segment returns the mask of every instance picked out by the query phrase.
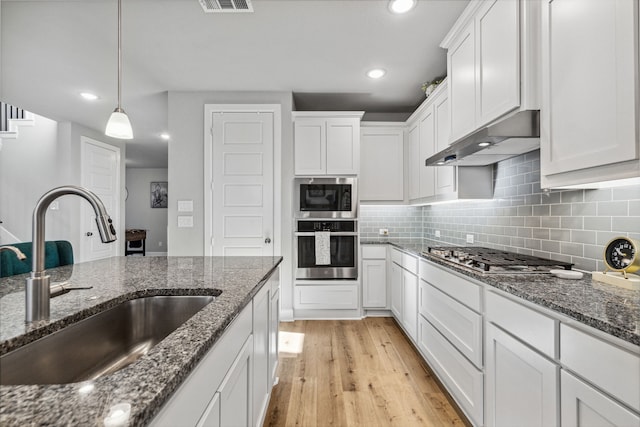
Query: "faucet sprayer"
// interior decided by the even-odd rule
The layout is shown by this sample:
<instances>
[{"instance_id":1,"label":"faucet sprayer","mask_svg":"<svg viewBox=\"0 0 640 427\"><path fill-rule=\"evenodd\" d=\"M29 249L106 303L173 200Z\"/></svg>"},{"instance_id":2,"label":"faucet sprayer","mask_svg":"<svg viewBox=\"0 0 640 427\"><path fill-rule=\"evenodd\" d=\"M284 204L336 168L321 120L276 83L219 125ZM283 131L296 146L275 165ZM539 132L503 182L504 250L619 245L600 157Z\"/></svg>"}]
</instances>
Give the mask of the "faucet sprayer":
<instances>
[{"instance_id":1,"label":"faucet sprayer","mask_svg":"<svg viewBox=\"0 0 640 427\"><path fill-rule=\"evenodd\" d=\"M9 250L14 252L19 260L24 260L27 258L25 254L19 249L13 246L7 245L5 246L0 246L0 251L5 250Z\"/></svg>"},{"instance_id":2,"label":"faucet sprayer","mask_svg":"<svg viewBox=\"0 0 640 427\"><path fill-rule=\"evenodd\" d=\"M37 203L33 213L32 226L32 267L31 276L26 279L26 322L48 319L50 314L50 278L45 273L45 218L47 209L54 200L63 195L77 195L87 200L91 205L95 213L97 227L103 243L109 243L116 240L116 231L108 214L101 200L92 192L84 188L76 186L63 186L51 190L43 195Z\"/></svg>"}]
</instances>

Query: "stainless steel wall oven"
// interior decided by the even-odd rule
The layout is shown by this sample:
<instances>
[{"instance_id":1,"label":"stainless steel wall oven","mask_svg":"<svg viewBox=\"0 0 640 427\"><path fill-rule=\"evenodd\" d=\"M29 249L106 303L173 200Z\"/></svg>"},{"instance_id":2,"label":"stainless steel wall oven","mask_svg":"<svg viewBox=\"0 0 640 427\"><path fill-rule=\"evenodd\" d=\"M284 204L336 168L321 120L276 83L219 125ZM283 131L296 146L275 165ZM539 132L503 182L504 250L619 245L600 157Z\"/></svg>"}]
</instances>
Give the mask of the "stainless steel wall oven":
<instances>
[{"instance_id":1,"label":"stainless steel wall oven","mask_svg":"<svg viewBox=\"0 0 640 427\"><path fill-rule=\"evenodd\" d=\"M333 220L315 219L313 220L298 220L296 226L294 250L294 258L296 262L296 279L358 279L358 243L357 222L353 220ZM320 245L322 253L318 252L318 239L324 239L329 242L325 249Z\"/></svg>"}]
</instances>

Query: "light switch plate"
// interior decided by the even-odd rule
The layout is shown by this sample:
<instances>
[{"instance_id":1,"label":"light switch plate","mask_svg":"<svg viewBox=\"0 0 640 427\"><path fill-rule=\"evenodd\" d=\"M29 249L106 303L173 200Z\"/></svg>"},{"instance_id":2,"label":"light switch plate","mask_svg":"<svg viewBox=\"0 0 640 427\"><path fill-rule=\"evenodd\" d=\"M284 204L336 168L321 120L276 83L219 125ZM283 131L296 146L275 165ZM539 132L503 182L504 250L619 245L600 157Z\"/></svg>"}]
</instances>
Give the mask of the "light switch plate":
<instances>
[{"instance_id":1,"label":"light switch plate","mask_svg":"<svg viewBox=\"0 0 640 427\"><path fill-rule=\"evenodd\" d=\"M193 201L191 200L178 200L178 212L193 212Z\"/></svg>"},{"instance_id":2,"label":"light switch plate","mask_svg":"<svg viewBox=\"0 0 640 427\"><path fill-rule=\"evenodd\" d=\"M192 228L193 226L193 216L178 216L178 228Z\"/></svg>"}]
</instances>

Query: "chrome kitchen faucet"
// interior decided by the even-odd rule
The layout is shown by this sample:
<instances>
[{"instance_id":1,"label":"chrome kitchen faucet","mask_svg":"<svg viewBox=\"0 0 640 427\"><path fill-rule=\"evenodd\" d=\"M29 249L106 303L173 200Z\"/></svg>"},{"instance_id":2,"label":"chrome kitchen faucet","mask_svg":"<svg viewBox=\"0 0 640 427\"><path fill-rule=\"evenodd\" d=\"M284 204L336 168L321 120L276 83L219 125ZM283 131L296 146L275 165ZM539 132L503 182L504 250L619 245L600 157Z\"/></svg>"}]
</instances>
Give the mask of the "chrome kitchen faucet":
<instances>
[{"instance_id":1,"label":"chrome kitchen faucet","mask_svg":"<svg viewBox=\"0 0 640 427\"><path fill-rule=\"evenodd\" d=\"M32 226L32 267L31 276L26 279L26 322L30 322L49 319L50 313L50 277L45 274L45 218L47 209L54 200L63 195L77 195L87 200L91 205L95 213L97 226L102 242L109 243L116 240L116 231L102 201L92 192L84 188L76 186L62 186L51 190L43 195L37 203L33 213Z\"/></svg>"}]
</instances>

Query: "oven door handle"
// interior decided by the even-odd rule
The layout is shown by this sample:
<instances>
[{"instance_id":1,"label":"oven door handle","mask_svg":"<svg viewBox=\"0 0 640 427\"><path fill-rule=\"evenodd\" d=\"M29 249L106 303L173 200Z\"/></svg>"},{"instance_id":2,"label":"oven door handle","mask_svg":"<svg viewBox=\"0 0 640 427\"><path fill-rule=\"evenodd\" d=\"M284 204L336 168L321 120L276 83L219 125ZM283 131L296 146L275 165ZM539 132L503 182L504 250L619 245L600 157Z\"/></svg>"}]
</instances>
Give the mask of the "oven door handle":
<instances>
[{"instance_id":1,"label":"oven door handle","mask_svg":"<svg viewBox=\"0 0 640 427\"><path fill-rule=\"evenodd\" d=\"M330 236L356 236L359 234L356 232L330 232ZM317 234L314 232L295 232L294 235L297 236L314 236Z\"/></svg>"}]
</instances>

